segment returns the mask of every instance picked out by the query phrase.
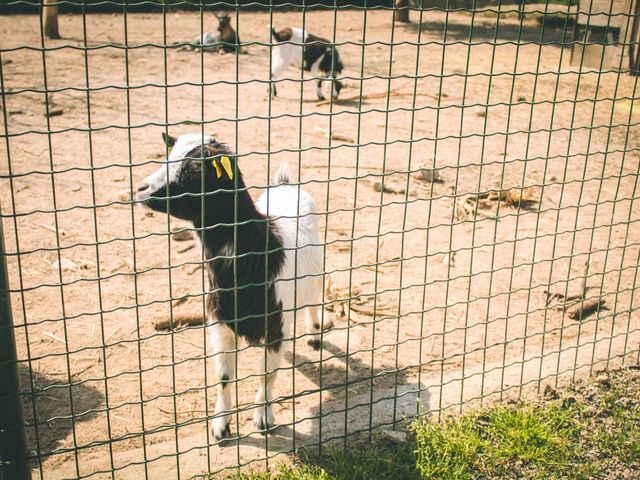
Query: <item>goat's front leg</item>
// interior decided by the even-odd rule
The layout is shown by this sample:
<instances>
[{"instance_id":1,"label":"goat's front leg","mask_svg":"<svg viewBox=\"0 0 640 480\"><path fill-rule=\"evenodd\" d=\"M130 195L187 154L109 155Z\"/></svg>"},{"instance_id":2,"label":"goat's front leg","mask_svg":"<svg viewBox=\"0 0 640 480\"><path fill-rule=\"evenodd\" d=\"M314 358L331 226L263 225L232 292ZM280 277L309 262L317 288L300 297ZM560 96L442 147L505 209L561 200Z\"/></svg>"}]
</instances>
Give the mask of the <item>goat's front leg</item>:
<instances>
[{"instance_id":1,"label":"goat's front leg","mask_svg":"<svg viewBox=\"0 0 640 480\"><path fill-rule=\"evenodd\" d=\"M274 425L274 418L272 412L270 403L273 398L273 388L283 354L283 346L281 340L274 344L265 346L266 351L262 358L262 364L263 368L261 372L260 385L257 391L255 399L254 421L256 428L266 434Z\"/></svg>"},{"instance_id":2,"label":"goat's front leg","mask_svg":"<svg viewBox=\"0 0 640 480\"><path fill-rule=\"evenodd\" d=\"M319 79L318 78L317 83L316 91L318 99L321 101L325 100L325 98L322 91L322 83L323 79Z\"/></svg>"},{"instance_id":3,"label":"goat's front leg","mask_svg":"<svg viewBox=\"0 0 640 480\"><path fill-rule=\"evenodd\" d=\"M277 94L277 90L275 80L276 82L276 77L272 74L270 77L271 83L270 81L269 88L269 93L271 98L276 98Z\"/></svg>"},{"instance_id":4,"label":"goat's front leg","mask_svg":"<svg viewBox=\"0 0 640 480\"><path fill-rule=\"evenodd\" d=\"M224 323L216 322L208 326L208 335L213 354L214 370L217 383L217 397L215 411L215 416L211 423L211 431L216 441L218 441L231 436L230 428L231 416L230 412L233 407L231 391L233 383L235 379L235 362L234 356L236 352L236 336L232 329Z\"/></svg>"}]
</instances>

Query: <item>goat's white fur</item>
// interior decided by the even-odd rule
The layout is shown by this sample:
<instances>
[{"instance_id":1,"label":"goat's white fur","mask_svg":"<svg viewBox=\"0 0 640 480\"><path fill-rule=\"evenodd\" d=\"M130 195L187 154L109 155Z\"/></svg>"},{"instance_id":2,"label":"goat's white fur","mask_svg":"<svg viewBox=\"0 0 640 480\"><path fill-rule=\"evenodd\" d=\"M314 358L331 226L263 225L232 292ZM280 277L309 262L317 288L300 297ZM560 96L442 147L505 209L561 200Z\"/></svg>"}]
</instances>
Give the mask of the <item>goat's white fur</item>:
<instances>
[{"instance_id":1,"label":"goat's white fur","mask_svg":"<svg viewBox=\"0 0 640 480\"><path fill-rule=\"evenodd\" d=\"M308 37L308 33L301 28L291 28L292 36L288 42L277 43L272 47L271 54L272 59L271 74L274 79L290 65L298 67L302 67L304 51L304 45Z\"/></svg>"}]
</instances>

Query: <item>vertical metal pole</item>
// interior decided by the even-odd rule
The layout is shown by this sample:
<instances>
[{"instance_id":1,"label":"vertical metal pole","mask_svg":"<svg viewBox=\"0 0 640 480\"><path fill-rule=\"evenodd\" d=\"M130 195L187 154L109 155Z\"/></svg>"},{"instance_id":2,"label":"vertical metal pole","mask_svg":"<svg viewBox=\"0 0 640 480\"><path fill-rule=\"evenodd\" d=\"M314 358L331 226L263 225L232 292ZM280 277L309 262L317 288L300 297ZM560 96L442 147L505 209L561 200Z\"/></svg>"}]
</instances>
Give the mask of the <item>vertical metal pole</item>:
<instances>
[{"instance_id":1,"label":"vertical metal pole","mask_svg":"<svg viewBox=\"0 0 640 480\"><path fill-rule=\"evenodd\" d=\"M0 221L0 480L31 480L31 475L27 456L28 452L25 433L21 399L19 394L20 390L14 334L8 282L2 226Z\"/></svg>"}]
</instances>

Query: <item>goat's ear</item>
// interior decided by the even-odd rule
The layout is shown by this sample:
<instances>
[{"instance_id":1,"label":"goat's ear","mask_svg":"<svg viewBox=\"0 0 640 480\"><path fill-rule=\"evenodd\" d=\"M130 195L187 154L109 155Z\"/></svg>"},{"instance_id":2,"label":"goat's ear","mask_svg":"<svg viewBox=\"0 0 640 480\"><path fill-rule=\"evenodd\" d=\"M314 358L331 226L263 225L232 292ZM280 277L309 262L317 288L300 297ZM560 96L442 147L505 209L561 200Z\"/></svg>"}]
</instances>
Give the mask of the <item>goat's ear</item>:
<instances>
[{"instance_id":1,"label":"goat's ear","mask_svg":"<svg viewBox=\"0 0 640 480\"><path fill-rule=\"evenodd\" d=\"M162 137L164 142L167 147L168 148L172 148L175 144L177 140L176 138L163 132L162 133Z\"/></svg>"}]
</instances>

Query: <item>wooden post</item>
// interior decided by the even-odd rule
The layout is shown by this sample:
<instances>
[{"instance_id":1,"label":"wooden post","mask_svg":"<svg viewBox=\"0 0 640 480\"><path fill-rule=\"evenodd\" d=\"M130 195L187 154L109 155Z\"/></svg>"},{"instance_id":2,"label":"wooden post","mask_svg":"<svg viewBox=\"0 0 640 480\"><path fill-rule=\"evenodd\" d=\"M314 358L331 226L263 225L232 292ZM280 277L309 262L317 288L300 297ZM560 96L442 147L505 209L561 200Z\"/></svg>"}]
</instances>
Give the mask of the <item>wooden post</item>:
<instances>
[{"instance_id":1,"label":"wooden post","mask_svg":"<svg viewBox=\"0 0 640 480\"><path fill-rule=\"evenodd\" d=\"M518 13L518 20L520 21L524 20L525 16L525 0L516 0L517 7Z\"/></svg>"},{"instance_id":2,"label":"wooden post","mask_svg":"<svg viewBox=\"0 0 640 480\"><path fill-rule=\"evenodd\" d=\"M399 22L408 23L410 22L409 17L409 0L395 0L395 5L397 10L395 19Z\"/></svg>"},{"instance_id":3,"label":"wooden post","mask_svg":"<svg viewBox=\"0 0 640 480\"><path fill-rule=\"evenodd\" d=\"M58 6L56 5L48 6L48 4L52 4L56 2L56 0L43 0L44 16L45 21L44 28L44 32L47 37L53 39L57 39L61 38L59 34L58 25Z\"/></svg>"},{"instance_id":4,"label":"wooden post","mask_svg":"<svg viewBox=\"0 0 640 480\"><path fill-rule=\"evenodd\" d=\"M628 41L628 46L629 66L631 74L640 75L640 52L636 44L640 39L639 32L640 34L640 20L637 15L640 15L640 0L636 0L635 7L633 11L634 17L633 19L630 33L624 41Z\"/></svg>"}]
</instances>

